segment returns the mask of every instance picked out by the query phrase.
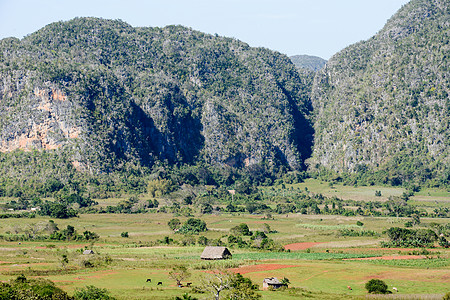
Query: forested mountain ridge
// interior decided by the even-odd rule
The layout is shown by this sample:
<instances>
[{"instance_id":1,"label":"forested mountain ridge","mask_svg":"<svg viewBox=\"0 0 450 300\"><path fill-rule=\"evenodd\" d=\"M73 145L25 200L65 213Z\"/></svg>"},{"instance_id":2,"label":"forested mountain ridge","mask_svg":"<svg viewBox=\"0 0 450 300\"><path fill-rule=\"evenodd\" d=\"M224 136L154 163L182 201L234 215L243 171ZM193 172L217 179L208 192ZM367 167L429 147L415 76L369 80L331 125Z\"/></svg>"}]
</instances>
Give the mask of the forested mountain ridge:
<instances>
[{"instance_id":1,"label":"forested mountain ridge","mask_svg":"<svg viewBox=\"0 0 450 300\"><path fill-rule=\"evenodd\" d=\"M323 68L326 63L326 60L316 56L304 55L295 55L290 57L291 60L297 68L302 68L307 69L313 71L317 71Z\"/></svg>"},{"instance_id":2,"label":"forested mountain ridge","mask_svg":"<svg viewBox=\"0 0 450 300\"><path fill-rule=\"evenodd\" d=\"M311 105L309 101L310 87L298 73L288 57L276 52L261 48L252 48L238 40L205 34L180 26L170 26L163 28L134 28L123 22L91 18L77 18L70 21L53 23L21 40L11 38L0 40L0 150L5 153L19 149L53 150L62 155L72 166L81 170L108 172L121 169L125 164L151 166L157 161L175 164L203 161L210 164L224 164L236 167L264 162L272 166L285 165L292 169L301 169L305 160L310 154L312 143Z\"/></svg>"},{"instance_id":3,"label":"forested mountain ridge","mask_svg":"<svg viewBox=\"0 0 450 300\"><path fill-rule=\"evenodd\" d=\"M31 186L31 190L49 191L63 184L77 191L81 181L103 186L105 191L123 184L124 189L143 191L148 170L157 177L172 167L182 174L175 180L180 186L194 177L193 184L234 184L241 179L247 186L270 183L292 170L306 170L305 160L312 176L363 184L426 184L434 186L450 186L449 113L449 42L450 10L448 0L413 0L400 9L377 35L368 40L350 46L335 55L317 72L291 63L295 59L264 48L252 48L239 40L206 34L181 26L169 26L162 28L134 28L124 22L94 18L77 18L70 21L53 23L22 39L9 38L0 40L0 195L12 195L23 186ZM211 167L224 168L211 177Z\"/></svg>"},{"instance_id":4,"label":"forested mountain ridge","mask_svg":"<svg viewBox=\"0 0 450 300\"><path fill-rule=\"evenodd\" d=\"M315 136L313 156L309 161L311 169L323 169L344 172L374 173L381 182L397 184L413 181L420 184L431 179L436 184L450 182L449 97L450 89L449 74L450 60L448 55L450 51L450 2L441 0L414 0L404 6L391 18L380 32L370 39L350 46L333 56L315 78L312 95L312 99L315 113Z\"/></svg>"}]
</instances>

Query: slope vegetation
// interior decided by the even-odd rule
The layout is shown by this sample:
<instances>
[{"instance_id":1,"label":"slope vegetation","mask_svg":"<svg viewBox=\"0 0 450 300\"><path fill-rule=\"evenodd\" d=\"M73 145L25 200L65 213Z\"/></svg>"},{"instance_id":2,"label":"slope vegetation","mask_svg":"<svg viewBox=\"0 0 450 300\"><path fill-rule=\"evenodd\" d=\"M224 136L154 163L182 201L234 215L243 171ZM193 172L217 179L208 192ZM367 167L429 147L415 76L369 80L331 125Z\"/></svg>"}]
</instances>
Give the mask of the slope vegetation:
<instances>
[{"instance_id":1,"label":"slope vegetation","mask_svg":"<svg viewBox=\"0 0 450 300\"><path fill-rule=\"evenodd\" d=\"M134 28L123 22L91 18L78 18L67 22L53 23L21 40L12 38L0 40L0 151L6 153L16 150L50 150L63 153L68 163L80 170L109 172L123 168L126 164L151 166L156 162L175 164L202 161L214 165L224 164L237 167L261 163L295 169L303 168L305 159L310 155L312 143L312 127L309 116L312 107L309 101L310 85L298 73L288 57L266 49L252 48L238 40L208 35L180 26L170 26L163 28Z\"/></svg>"},{"instance_id":2,"label":"slope vegetation","mask_svg":"<svg viewBox=\"0 0 450 300\"><path fill-rule=\"evenodd\" d=\"M313 88L312 99L316 116L315 123L315 143L313 155L309 162L312 168L318 170L323 168L340 172L357 172L374 175L369 179L384 183L399 184L414 181L418 183L429 182L433 185L447 184L450 180L449 113L450 104L449 99L450 87L449 68L450 2L441 0L414 0L403 7L393 16L378 34L369 40L355 44L334 55L316 77Z\"/></svg>"}]
</instances>

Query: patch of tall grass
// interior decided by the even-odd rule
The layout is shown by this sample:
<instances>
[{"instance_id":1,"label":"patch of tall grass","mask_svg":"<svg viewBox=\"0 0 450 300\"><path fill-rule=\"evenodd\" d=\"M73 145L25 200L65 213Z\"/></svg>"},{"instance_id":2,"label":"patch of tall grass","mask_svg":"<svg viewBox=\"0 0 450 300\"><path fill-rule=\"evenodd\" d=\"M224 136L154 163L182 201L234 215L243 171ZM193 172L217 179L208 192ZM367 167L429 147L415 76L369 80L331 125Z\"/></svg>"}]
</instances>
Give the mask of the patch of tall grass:
<instances>
[{"instance_id":1,"label":"patch of tall grass","mask_svg":"<svg viewBox=\"0 0 450 300\"><path fill-rule=\"evenodd\" d=\"M379 294L373 295L369 294L365 296L365 299L386 299L407 300L439 300L444 299L444 294L385 294L383 295Z\"/></svg>"},{"instance_id":2,"label":"patch of tall grass","mask_svg":"<svg viewBox=\"0 0 450 300\"><path fill-rule=\"evenodd\" d=\"M296 227L300 227L309 229L318 230L338 230L352 228L360 228L360 227L354 224L344 225L327 225L309 224L305 224L301 223L299 224L295 224Z\"/></svg>"},{"instance_id":3,"label":"patch of tall grass","mask_svg":"<svg viewBox=\"0 0 450 300\"><path fill-rule=\"evenodd\" d=\"M190 265L193 269L202 270L226 269L231 268L236 268L240 266L244 263L242 260L219 260L217 261L202 261L198 263L195 263Z\"/></svg>"},{"instance_id":4,"label":"patch of tall grass","mask_svg":"<svg viewBox=\"0 0 450 300\"><path fill-rule=\"evenodd\" d=\"M267 260L271 259L275 260L295 260L299 259L308 260L330 260L337 259L358 258L369 257L374 255L357 254L341 253L316 253L294 252L256 252L252 253L242 253L233 255L233 259L240 260Z\"/></svg>"},{"instance_id":5,"label":"patch of tall grass","mask_svg":"<svg viewBox=\"0 0 450 300\"><path fill-rule=\"evenodd\" d=\"M363 261L371 264L387 266L401 267L410 268L425 268L423 269L445 268L450 266L450 259L446 258L435 258L433 259L422 259L400 260L373 260Z\"/></svg>"}]
</instances>

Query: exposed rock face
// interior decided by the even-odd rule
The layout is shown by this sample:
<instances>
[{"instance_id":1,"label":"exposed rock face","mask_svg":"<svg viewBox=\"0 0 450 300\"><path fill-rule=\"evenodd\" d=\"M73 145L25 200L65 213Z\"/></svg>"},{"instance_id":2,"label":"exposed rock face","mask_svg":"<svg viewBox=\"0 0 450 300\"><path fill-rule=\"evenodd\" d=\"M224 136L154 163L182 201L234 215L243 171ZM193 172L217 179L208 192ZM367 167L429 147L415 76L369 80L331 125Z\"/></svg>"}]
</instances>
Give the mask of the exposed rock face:
<instances>
[{"instance_id":1,"label":"exposed rock face","mask_svg":"<svg viewBox=\"0 0 450 300\"><path fill-rule=\"evenodd\" d=\"M80 17L71 21L54 23L21 40L7 39L0 41L0 151L26 150L35 149L64 151L77 169L89 168L108 172L120 168L129 161L150 167L156 160L171 163L188 163L201 160L211 164L227 164L239 167L264 162L276 165L282 164L300 170L309 154L312 141L312 127L310 121L309 85L312 75L300 77L287 57L267 49L253 48L237 40L211 36L179 26L171 26L164 28L134 28L123 22Z\"/></svg>"},{"instance_id":2,"label":"exposed rock face","mask_svg":"<svg viewBox=\"0 0 450 300\"><path fill-rule=\"evenodd\" d=\"M48 82L34 86L29 84L30 74L16 77L17 73L10 76L6 73L2 73L3 81L0 90L3 95L2 103L6 103L4 109L1 113L0 151L5 152L9 152L18 149L27 151L32 149L51 150L60 148L65 143L67 139L74 139L78 137L81 131L81 126L75 124L74 120L70 118L72 106L64 92L55 85ZM26 102L26 106L22 106L18 100L23 100Z\"/></svg>"}]
</instances>

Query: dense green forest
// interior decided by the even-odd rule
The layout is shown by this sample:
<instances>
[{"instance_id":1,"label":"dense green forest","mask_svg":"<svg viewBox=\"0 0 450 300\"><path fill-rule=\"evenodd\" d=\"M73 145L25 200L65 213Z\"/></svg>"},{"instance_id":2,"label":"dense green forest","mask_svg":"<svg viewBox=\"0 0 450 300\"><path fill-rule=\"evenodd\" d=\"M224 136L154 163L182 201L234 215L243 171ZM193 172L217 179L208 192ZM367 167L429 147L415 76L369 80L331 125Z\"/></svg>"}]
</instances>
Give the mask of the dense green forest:
<instances>
[{"instance_id":1,"label":"dense green forest","mask_svg":"<svg viewBox=\"0 0 450 300\"><path fill-rule=\"evenodd\" d=\"M309 161L310 167L320 173L340 172L342 178L350 176L355 180L397 185L413 182L420 185L427 184L433 186L448 185L450 179L449 124L450 94L449 67L450 7L448 1L432 0L417 0L410 2L399 10L387 23L379 33L370 39L350 46L333 56L315 78L312 97L316 117L314 125L315 130L314 151L312 157Z\"/></svg>"},{"instance_id":2,"label":"dense green forest","mask_svg":"<svg viewBox=\"0 0 450 300\"><path fill-rule=\"evenodd\" d=\"M145 193L151 180L167 180L171 186L208 185L239 190L249 196L255 187L300 181L309 176L335 182L368 185L378 184L406 186L413 191L420 186L448 187L450 182L448 69L449 31L449 4L444 0L414 0L403 7L378 34L369 40L350 46L332 57L327 63L315 57L299 56L291 57L263 48L253 48L235 39L206 34L181 26L158 28L135 28L119 20L80 18L51 24L21 39L11 38L0 40L0 196L21 197L30 201L37 196L51 196L63 200L71 196L103 198L126 192Z\"/></svg>"},{"instance_id":3,"label":"dense green forest","mask_svg":"<svg viewBox=\"0 0 450 300\"><path fill-rule=\"evenodd\" d=\"M252 48L237 40L207 35L182 26L171 26L163 28L134 28L123 22L89 18L80 18L69 21L51 24L21 40L5 39L0 46L2 54L2 90L1 147L6 150L21 148L62 149L78 166L100 171L108 172L120 169L126 161L150 167L156 161L167 161L172 164L189 163L200 160L211 164L246 165L266 160L275 165L286 165L294 169L302 168L304 159L309 155L312 142L312 125L309 120L311 107L307 90L295 68L286 56L266 49Z\"/></svg>"}]
</instances>

